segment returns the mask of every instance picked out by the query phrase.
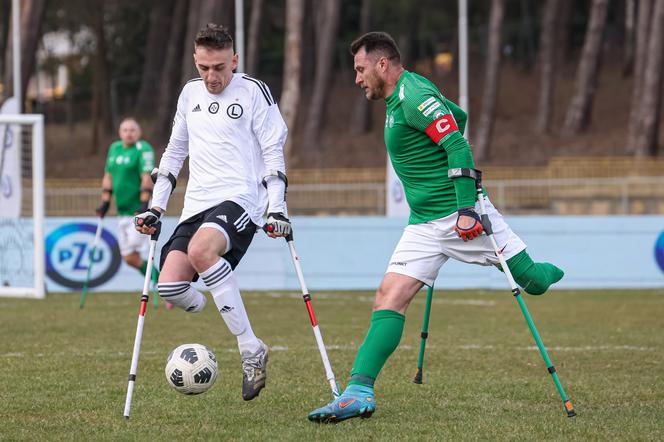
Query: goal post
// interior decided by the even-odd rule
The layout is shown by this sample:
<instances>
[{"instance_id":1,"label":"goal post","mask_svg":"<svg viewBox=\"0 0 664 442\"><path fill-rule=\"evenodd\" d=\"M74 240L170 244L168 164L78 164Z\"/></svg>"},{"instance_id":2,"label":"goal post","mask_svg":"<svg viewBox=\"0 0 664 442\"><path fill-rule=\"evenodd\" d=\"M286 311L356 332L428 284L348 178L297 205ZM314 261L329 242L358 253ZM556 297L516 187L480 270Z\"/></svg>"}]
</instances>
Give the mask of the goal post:
<instances>
[{"instance_id":1,"label":"goal post","mask_svg":"<svg viewBox=\"0 0 664 442\"><path fill-rule=\"evenodd\" d=\"M44 117L39 114L0 114L0 297L23 297L40 299L45 297L45 260L44 225L45 211Z\"/></svg>"}]
</instances>

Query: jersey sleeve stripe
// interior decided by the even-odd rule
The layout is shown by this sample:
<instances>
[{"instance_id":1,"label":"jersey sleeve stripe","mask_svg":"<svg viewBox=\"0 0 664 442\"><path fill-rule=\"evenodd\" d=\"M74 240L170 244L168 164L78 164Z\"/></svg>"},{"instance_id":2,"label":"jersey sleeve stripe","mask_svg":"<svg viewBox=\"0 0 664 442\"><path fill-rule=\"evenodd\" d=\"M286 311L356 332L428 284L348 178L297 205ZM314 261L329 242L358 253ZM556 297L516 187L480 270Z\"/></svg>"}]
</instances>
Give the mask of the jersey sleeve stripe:
<instances>
[{"instance_id":1,"label":"jersey sleeve stripe","mask_svg":"<svg viewBox=\"0 0 664 442\"><path fill-rule=\"evenodd\" d=\"M261 84L262 82L246 75L241 78L250 81L256 84L260 90L266 100L268 104L268 106L270 106L275 103L271 102L271 97L267 91L265 86Z\"/></svg>"},{"instance_id":2,"label":"jersey sleeve stripe","mask_svg":"<svg viewBox=\"0 0 664 442\"><path fill-rule=\"evenodd\" d=\"M264 89L269 96L273 104L276 104L276 102L271 94L270 90L269 89L265 83L261 81L260 83L261 83Z\"/></svg>"}]
</instances>

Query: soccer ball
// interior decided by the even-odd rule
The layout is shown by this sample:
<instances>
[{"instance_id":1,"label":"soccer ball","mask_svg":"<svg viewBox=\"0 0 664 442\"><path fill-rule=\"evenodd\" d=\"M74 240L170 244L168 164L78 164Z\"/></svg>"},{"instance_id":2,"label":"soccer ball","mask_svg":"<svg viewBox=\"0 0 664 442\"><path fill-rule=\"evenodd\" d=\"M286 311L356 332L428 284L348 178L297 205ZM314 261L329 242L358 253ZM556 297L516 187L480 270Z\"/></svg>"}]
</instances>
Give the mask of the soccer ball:
<instances>
[{"instance_id":1,"label":"soccer ball","mask_svg":"<svg viewBox=\"0 0 664 442\"><path fill-rule=\"evenodd\" d=\"M166 364L165 371L167 382L180 393L191 395L203 393L209 389L215 382L218 374L218 367L216 358L213 352L203 345L194 343L180 345L169 354Z\"/></svg>"}]
</instances>

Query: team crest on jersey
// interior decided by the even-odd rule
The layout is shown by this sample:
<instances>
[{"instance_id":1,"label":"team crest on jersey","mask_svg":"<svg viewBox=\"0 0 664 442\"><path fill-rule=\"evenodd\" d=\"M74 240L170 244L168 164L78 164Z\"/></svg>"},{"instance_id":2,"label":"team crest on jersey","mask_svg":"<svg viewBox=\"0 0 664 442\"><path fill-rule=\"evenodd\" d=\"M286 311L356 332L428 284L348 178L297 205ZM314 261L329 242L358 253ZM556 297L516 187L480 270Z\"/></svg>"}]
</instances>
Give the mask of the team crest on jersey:
<instances>
[{"instance_id":1,"label":"team crest on jersey","mask_svg":"<svg viewBox=\"0 0 664 442\"><path fill-rule=\"evenodd\" d=\"M391 114L390 114L386 116L385 127L387 127L392 128L394 125L394 116Z\"/></svg>"},{"instance_id":2,"label":"team crest on jersey","mask_svg":"<svg viewBox=\"0 0 664 442\"><path fill-rule=\"evenodd\" d=\"M226 112L229 117L233 119L237 119L241 117L243 114L243 109L241 105L236 103L232 103L234 104L229 105Z\"/></svg>"},{"instance_id":3,"label":"team crest on jersey","mask_svg":"<svg viewBox=\"0 0 664 442\"><path fill-rule=\"evenodd\" d=\"M208 111L213 114L215 114L218 112L219 108L219 103L215 101L216 102L212 102L208 108Z\"/></svg>"}]
</instances>

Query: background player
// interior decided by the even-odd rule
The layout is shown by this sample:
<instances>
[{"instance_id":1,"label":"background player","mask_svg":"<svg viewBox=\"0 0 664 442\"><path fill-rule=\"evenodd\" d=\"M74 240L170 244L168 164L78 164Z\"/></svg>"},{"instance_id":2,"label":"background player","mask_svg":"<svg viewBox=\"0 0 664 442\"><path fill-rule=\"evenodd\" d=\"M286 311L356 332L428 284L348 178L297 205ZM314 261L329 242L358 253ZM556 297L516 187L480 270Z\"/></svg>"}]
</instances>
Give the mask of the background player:
<instances>
[{"instance_id":1,"label":"background player","mask_svg":"<svg viewBox=\"0 0 664 442\"><path fill-rule=\"evenodd\" d=\"M150 174L154 167L154 151L151 145L141 138L141 127L134 118L126 117L120 124L118 133L121 138L113 142L109 148L102 183L101 205L96 209L96 214L103 218L109 210L112 196L114 197L118 216L118 239L120 251L125 263L145 274L147 264L141 255L148 243L148 239L135 230L133 224L133 215L146 211L152 193L153 185ZM153 267L152 278L154 284L157 284L158 270Z\"/></svg>"}]
</instances>

